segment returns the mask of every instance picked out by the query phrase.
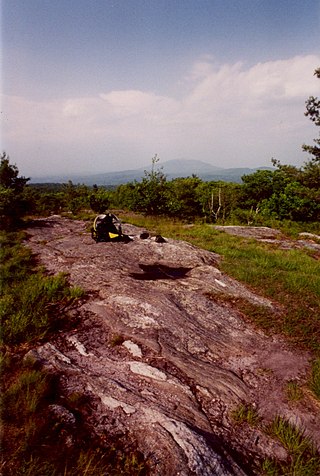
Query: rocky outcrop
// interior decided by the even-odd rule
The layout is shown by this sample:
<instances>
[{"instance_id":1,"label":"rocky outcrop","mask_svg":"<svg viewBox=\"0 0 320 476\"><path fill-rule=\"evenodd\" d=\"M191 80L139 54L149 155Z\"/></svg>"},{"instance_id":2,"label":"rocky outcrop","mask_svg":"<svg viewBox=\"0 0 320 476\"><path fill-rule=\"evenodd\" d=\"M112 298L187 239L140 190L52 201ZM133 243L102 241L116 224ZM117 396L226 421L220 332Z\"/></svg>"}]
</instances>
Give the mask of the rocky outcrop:
<instances>
[{"instance_id":1,"label":"rocky outcrop","mask_svg":"<svg viewBox=\"0 0 320 476\"><path fill-rule=\"evenodd\" d=\"M83 222L54 216L44 220L35 220L29 231L28 245L50 273L69 272L71 284L85 288L88 298L77 308L78 326L71 331L62 332L50 342L31 351L33 357L60 374L63 392L67 395L78 393L90 398L91 412L86 415L87 422L97 436L112 435L135 442L148 461L153 475L239 475L251 474L252 461L269 456L286 457L283 449L257 429L234 425L230 412L241 403L252 403L266 421L279 413L302 424L316 440L320 439L320 418L312 401L293 409L287 400L284 389L287 381L295 380L304 383L307 377L308 353L293 353L280 338L267 336L248 323L232 305L232 297L240 297L276 313L272 302L254 293L219 270L219 256L197 248L185 242L168 239L160 243L152 237L140 239L141 229L125 224L124 231L133 236L133 241L126 243L94 243ZM230 302L214 299L220 293L230 297Z\"/></svg>"},{"instance_id":2,"label":"rocky outcrop","mask_svg":"<svg viewBox=\"0 0 320 476\"><path fill-rule=\"evenodd\" d=\"M225 232L232 235L248 238L252 238L265 243L271 243L281 249L301 249L308 248L314 252L314 257L319 259L320 255L320 236L318 235L306 232L299 233L297 240L289 239L285 238L279 230L274 229L267 227L243 226L226 226L212 225L216 230Z\"/></svg>"}]
</instances>

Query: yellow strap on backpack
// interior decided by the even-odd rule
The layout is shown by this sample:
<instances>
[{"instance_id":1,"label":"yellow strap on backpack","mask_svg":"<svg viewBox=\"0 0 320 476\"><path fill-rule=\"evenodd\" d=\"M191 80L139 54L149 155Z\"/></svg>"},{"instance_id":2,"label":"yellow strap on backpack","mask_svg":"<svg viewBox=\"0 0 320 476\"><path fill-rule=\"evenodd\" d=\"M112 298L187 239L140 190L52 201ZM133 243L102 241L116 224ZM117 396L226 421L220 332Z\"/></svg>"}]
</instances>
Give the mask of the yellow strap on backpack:
<instances>
[{"instance_id":1,"label":"yellow strap on backpack","mask_svg":"<svg viewBox=\"0 0 320 476\"><path fill-rule=\"evenodd\" d=\"M119 236L119 234L116 234L109 232L109 235L110 239L113 239Z\"/></svg>"}]
</instances>

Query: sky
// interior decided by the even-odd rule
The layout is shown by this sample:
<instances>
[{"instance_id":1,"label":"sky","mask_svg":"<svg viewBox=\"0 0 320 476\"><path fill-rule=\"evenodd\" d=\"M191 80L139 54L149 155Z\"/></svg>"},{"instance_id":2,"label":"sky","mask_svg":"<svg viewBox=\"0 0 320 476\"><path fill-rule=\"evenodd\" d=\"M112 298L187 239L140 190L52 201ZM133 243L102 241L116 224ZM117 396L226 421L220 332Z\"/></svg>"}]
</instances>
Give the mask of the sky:
<instances>
[{"instance_id":1,"label":"sky","mask_svg":"<svg viewBox=\"0 0 320 476\"><path fill-rule=\"evenodd\" d=\"M161 163L174 159L200 160L223 168L271 166L271 157L300 167L309 157L301 148L303 143L311 143L318 133L311 121L304 116L306 98L320 95L320 81L312 74L320 64L320 0L1 0L1 148L18 167L21 174L32 178L51 175L107 172L147 167L156 153Z\"/></svg>"}]
</instances>

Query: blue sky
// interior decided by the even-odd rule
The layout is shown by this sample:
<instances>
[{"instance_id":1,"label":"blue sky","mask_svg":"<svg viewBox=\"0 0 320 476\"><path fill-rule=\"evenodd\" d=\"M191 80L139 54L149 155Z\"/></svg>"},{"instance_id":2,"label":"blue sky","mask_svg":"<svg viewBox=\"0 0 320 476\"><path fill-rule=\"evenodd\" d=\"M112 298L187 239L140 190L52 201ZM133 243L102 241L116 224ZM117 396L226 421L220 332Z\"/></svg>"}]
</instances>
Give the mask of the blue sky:
<instances>
[{"instance_id":1,"label":"blue sky","mask_svg":"<svg viewBox=\"0 0 320 476\"><path fill-rule=\"evenodd\" d=\"M309 95L319 95L320 83L313 75L314 69L320 66L320 0L57 0L1 0L2 46L2 147L23 174L34 177L53 174L80 173L129 169L148 165L157 152L162 162L175 158L198 159L221 167L236 167L269 165L272 156L286 163L301 165L308 157L301 150L301 143L310 143L318 132L304 115L305 101Z\"/></svg>"}]
</instances>

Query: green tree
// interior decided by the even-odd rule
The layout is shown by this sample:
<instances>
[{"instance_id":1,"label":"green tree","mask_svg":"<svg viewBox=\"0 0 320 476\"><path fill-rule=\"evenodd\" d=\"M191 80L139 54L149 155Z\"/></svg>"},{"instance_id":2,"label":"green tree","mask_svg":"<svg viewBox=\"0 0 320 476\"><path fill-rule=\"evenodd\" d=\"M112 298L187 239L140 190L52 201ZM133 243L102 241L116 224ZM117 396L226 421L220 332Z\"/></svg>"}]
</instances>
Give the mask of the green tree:
<instances>
[{"instance_id":1,"label":"green tree","mask_svg":"<svg viewBox=\"0 0 320 476\"><path fill-rule=\"evenodd\" d=\"M156 154L152 159L151 171L145 171L142 181L136 183L133 198L133 206L135 210L142 212L148 215L159 215L167 213L167 196L166 198L167 184L166 177L161 166L159 169L157 165L160 159Z\"/></svg>"},{"instance_id":2,"label":"green tree","mask_svg":"<svg viewBox=\"0 0 320 476\"><path fill-rule=\"evenodd\" d=\"M263 215L271 215L281 220L286 219L305 222L310 221L316 221L320 216L320 209L315 192L307 187L305 187L300 183L292 181L286 185L286 186L281 192L273 194L269 199L262 202L261 207L261 211Z\"/></svg>"},{"instance_id":3,"label":"green tree","mask_svg":"<svg viewBox=\"0 0 320 476\"><path fill-rule=\"evenodd\" d=\"M320 161L311 160L306 163L305 164L303 168L303 172L301 176L301 181L303 185L312 189L318 190L320 193Z\"/></svg>"},{"instance_id":4,"label":"green tree","mask_svg":"<svg viewBox=\"0 0 320 476\"><path fill-rule=\"evenodd\" d=\"M95 185L94 187L93 185L93 191L90 196L89 203L90 201L90 206L93 211L97 213L102 213L107 210L110 206L111 201L110 198L110 192L108 192L105 188L101 187L100 188Z\"/></svg>"},{"instance_id":5,"label":"green tree","mask_svg":"<svg viewBox=\"0 0 320 476\"><path fill-rule=\"evenodd\" d=\"M27 213L29 206L28 202L24 194L24 190L29 178L19 177L19 171L16 165L10 164L10 159L5 152L1 155L0 168L0 223L3 228L7 228L19 223L20 219Z\"/></svg>"},{"instance_id":6,"label":"green tree","mask_svg":"<svg viewBox=\"0 0 320 476\"><path fill-rule=\"evenodd\" d=\"M10 164L10 158L5 152L1 155L0 172L0 185L6 189L10 189L18 193L22 192L26 184L29 180L29 178L22 177L18 177L19 171L16 165Z\"/></svg>"},{"instance_id":7,"label":"green tree","mask_svg":"<svg viewBox=\"0 0 320 476\"><path fill-rule=\"evenodd\" d=\"M306 110L305 115L310 118L310 119L316 126L320 126L320 100L318 97L310 96L306 102ZM314 139L315 145L303 145L303 150L309 153L313 156L312 160L316 162L320 162L320 132L318 139ZM320 79L320 68L315 70L314 74Z\"/></svg>"},{"instance_id":8,"label":"green tree","mask_svg":"<svg viewBox=\"0 0 320 476\"><path fill-rule=\"evenodd\" d=\"M167 190L165 194L167 200L166 205L167 213L172 216L178 217L184 219L191 219L202 215L202 207L199 195L197 192L199 185L203 182L197 176L193 175L192 177L180 178L175 179L168 183Z\"/></svg>"},{"instance_id":9,"label":"green tree","mask_svg":"<svg viewBox=\"0 0 320 476\"><path fill-rule=\"evenodd\" d=\"M68 210L73 214L75 214L80 210L84 208L89 208L89 190L87 186L83 184L75 185L70 179L67 184L63 184L63 193L65 205Z\"/></svg>"},{"instance_id":10,"label":"green tree","mask_svg":"<svg viewBox=\"0 0 320 476\"><path fill-rule=\"evenodd\" d=\"M206 219L211 222L215 222L219 220L223 221L228 218L239 205L241 186L240 184L223 182L224 181L211 181L209 182L202 182L197 189L197 194L202 207L202 212Z\"/></svg>"},{"instance_id":11,"label":"green tree","mask_svg":"<svg viewBox=\"0 0 320 476\"><path fill-rule=\"evenodd\" d=\"M249 208L252 207L256 208L262 200L267 199L271 197L273 193L274 181L274 171L268 170L259 170L254 173L247 175L243 175L241 178L243 182L242 188L243 204L244 206Z\"/></svg>"},{"instance_id":12,"label":"green tree","mask_svg":"<svg viewBox=\"0 0 320 476\"><path fill-rule=\"evenodd\" d=\"M259 204L262 215L271 215L279 219L289 219L295 221L318 221L320 212L320 189L319 185L320 169L320 163L314 161L310 161L304 166L300 168L290 165L284 165L274 159L272 164L278 168L272 174L272 191L271 196L264 198Z\"/></svg>"},{"instance_id":13,"label":"green tree","mask_svg":"<svg viewBox=\"0 0 320 476\"><path fill-rule=\"evenodd\" d=\"M131 182L130 183L122 184L118 186L112 195L112 201L116 208L122 208L128 210L134 211L135 207L136 184Z\"/></svg>"}]
</instances>

